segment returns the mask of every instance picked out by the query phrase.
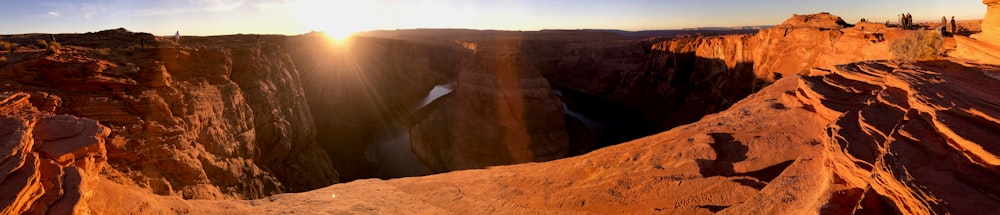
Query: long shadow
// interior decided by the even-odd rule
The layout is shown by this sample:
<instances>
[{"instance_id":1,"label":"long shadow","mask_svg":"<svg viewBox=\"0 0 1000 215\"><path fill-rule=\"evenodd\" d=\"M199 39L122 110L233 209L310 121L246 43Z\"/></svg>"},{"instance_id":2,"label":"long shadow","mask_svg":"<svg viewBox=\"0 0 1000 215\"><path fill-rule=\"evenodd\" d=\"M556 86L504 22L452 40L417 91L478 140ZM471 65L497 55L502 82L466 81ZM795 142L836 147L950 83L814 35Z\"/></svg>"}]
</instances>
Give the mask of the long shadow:
<instances>
[{"instance_id":1,"label":"long shadow","mask_svg":"<svg viewBox=\"0 0 1000 215\"><path fill-rule=\"evenodd\" d=\"M734 163L743 161L747 159L746 154L749 148L741 142L735 140L731 133L709 133L715 142L711 146L716 154L716 160L697 159L696 161L703 177L721 176L730 177L749 177L753 179L742 178L734 179L735 182L760 190L777 177L795 161L789 160L755 171L741 173L737 173L733 167Z\"/></svg>"},{"instance_id":2,"label":"long shadow","mask_svg":"<svg viewBox=\"0 0 1000 215\"><path fill-rule=\"evenodd\" d=\"M714 143L710 145L716 154L716 159L712 160L698 159L697 162L700 170L699 171L704 177L719 176L731 176L735 175L735 171L733 168L733 163L744 161L749 148L739 141L735 141L734 137L729 133L711 133L710 136L714 139Z\"/></svg>"}]
</instances>

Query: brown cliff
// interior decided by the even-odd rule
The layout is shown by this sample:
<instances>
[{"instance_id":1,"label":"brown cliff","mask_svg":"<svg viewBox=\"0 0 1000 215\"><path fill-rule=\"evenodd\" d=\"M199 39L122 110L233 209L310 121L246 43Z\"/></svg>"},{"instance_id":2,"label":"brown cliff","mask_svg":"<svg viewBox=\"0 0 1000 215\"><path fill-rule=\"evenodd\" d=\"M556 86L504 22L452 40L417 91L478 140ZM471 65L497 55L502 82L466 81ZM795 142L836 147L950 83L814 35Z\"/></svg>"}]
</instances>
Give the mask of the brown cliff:
<instances>
[{"instance_id":1,"label":"brown cliff","mask_svg":"<svg viewBox=\"0 0 1000 215\"><path fill-rule=\"evenodd\" d=\"M975 213L996 206L997 152L997 70L996 66L968 64L959 59L923 62L858 61L890 57L886 43L863 38L871 28L886 30L889 40L894 30L876 25L843 26L830 14L796 16L784 25L752 35L616 41L589 40L573 41L525 40L422 42L365 38L339 45L312 34L299 37L241 35L185 38L183 47L166 41L148 49L108 46L66 48L62 53L18 52L0 66L0 89L26 93L14 94L10 117L62 114L54 124L44 117L28 129L42 129L65 122L95 122L72 140L106 140L107 144L68 144L79 148L41 147L10 153L15 163L40 163L11 169L13 180L0 183L5 189L13 189L6 211L41 211L42 205L103 213L300 213L331 212L380 213L754 213ZM390 123L410 124L414 152L438 171L547 160L566 154L567 121L559 111L561 99L567 106L594 104L574 100L569 91L580 92L636 110L666 132L567 159L392 180L362 180L297 194L270 194L305 190L331 183L339 177L330 165L342 168L348 180L372 176L372 162L363 153ZM413 109L432 87L454 81L454 91L413 114ZM103 32L101 37L123 37L111 41L129 41L133 34ZM49 191L59 182L65 191L61 200ZM257 200L183 200L232 198L261 198ZM24 137L9 148L26 149ZM101 54L100 47L111 47L112 56ZM33 141L52 141L42 132ZM83 156L87 162L66 162ZM60 178L53 163L65 171Z\"/></svg>"},{"instance_id":2,"label":"brown cliff","mask_svg":"<svg viewBox=\"0 0 1000 215\"><path fill-rule=\"evenodd\" d=\"M717 114L709 115L697 122L654 135L571 158L548 162L496 167L483 170L459 171L424 177L387 180L362 180L303 193L280 195L254 201L190 201L182 203L172 199L158 198L152 200L160 209L201 213L227 212L240 213L300 213L320 211L391 214L406 213L543 213L566 214L595 213L758 214L871 213L934 214L946 213L973 214L1000 206L1000 201L990 196L1000 191L992 182L1000 179L996 168L999 119L997 79L989 78L1000 71L996 66L970 67L951 61L908 62L872 61L836 66L828 74L804 77L793 76L782 79Z\"/></svg>"},{"instance_id":3,"label":"brown cliff","mask_svg":"<svg viewBox=\"0 0 1000 215\"><path fill-rule=\"evenodd\" d=\"M548 61L536 60L536 68L554 68L543 72L555 87L576 90L621 103L640 113L663 130L694 121L706 114L718 112L780 77L807 73L814 68L828 68L835 65L858 61L893 58L888 40L880 42L866 37L866 33L877 32L885 33L890 41L898 38L901 30L873 24L850 27L837 17L829 14L795 15L783 24L751 35L736 35L705 37L681 37L661 42L651 41L626 41L581 43L565 45L564 51L540 56L539 59L556 59Z\"/></svg>"},{"instance_id":4,"label":"brown cliff","mask_svg":"<svg viewBox=\"0 0 1000 215\"><path fill-rule=\"evenodd\" d=\"M93 119L110 128L111 132L107 146L108 167L100 171L103 176L119 183L134 185L162 195L177 195L186 198L258 198L281 192L306 190L335 183L337 176L327 155L319 151L314 141L315 129L293 66L285 53L260 51L279 47L258 46L233 49L222 47L175 47L162 43L142 49L134 43L105 43L91 48L77 46L73 41L85 41L88 36L104 38L117 37L112 41L131 41L143 36L124 31L114 30L90 35L66 36L65 49L58 55L32 51L15 53L0 72L4 80L2 90L23 91L33 95L32 103L46 111Z\"/></svg>"}]
</instances>

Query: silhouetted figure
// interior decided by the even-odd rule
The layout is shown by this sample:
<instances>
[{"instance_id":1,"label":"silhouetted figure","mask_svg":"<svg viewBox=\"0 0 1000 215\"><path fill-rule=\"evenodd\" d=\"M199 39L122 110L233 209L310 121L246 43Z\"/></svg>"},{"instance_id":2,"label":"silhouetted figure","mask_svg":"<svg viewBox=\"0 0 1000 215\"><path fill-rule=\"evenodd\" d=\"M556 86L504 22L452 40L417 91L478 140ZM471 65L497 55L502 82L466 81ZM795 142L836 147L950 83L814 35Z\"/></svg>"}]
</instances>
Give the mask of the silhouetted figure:
<instances>
[{"instance_id":1,"label":"silhouetted figure","mask_svg":"<svg viewBox=\"0 0 1000 215\"><path fill-rule=\"evenodd\" d=\"M902 28L904 27L902 26L906 26L906 24L903 20L903 18L906 18L906 14L900 14L898 15L899 19L899 27Z\"/></svg>"},{"instance_id":2,"label":"silhouetted figure","mask_svg":"<svg viewBox=\"0 0 1000 215\"><path fill-rule=\"evenodd\" d=\"M912 22L912 15L909 13L907 13L903 16L905 16L904 21L905 19L905 23L904 28L907 29L911 29L913 23Z\"/></svg>"},{"instance_id":3,"label":"silhouetted figure","mask_svg":"<svg viewBox=\"0 0 1000 215\"><path fill-rule=\"evenodd\" d=\"M174 38L176 43L179 45L179 41L180 37L179 31L175 32Z\"/></svg>"},{"instance_id":4,"label":"silhouetted figure","mask_svg":"<svg viewBox=\"0 0 1000 215\"><path fill-rule=\"evenodd\" d=\"M141 37L140 38L140 45L141 49L145 49L145 39Z\"/></svg>"},{"instance_id":5,"label":"silhouetted figure","mask_svg":"<svg viewBox=\"0 0 1000 215\"><path fill-rule=\"evenodd\" d=\"M953 17L952 15L951 20L951 30L953 35L957 34L957 30L958 30L954 15Z\"/></svg>"},{"instance_id":6,"label":"silhouetted figure","mask_svg":"<svg viewBox=\"0 0 1000 215\"><path fill-rule=\"evenodd\" d=\"M948 32L947 27L948 21L946 17L944 15L941 20L941 24L939 28L942 35L947 35Z\"/></svg>"}]
</instances>

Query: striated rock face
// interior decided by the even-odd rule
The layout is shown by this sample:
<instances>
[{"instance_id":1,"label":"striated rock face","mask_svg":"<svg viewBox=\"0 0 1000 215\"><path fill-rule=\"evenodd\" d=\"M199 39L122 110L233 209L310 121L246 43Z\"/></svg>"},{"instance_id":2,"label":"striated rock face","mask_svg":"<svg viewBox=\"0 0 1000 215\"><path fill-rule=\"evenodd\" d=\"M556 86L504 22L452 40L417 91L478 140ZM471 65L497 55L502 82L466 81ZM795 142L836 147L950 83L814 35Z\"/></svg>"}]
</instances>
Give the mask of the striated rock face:
<instances>
[{"instance_id":1,"label":"striated rock face","mask_svg":"<svg viewBox=\"0 0 1000 215\"><path fill-rule=\"evenodd\" d=\"M975 38L979 40L987 43L996 45L1000 45L1000 1L996 0L983 0L983 4L987 5L987 12L982 22L982 31L980 35Z\"/></svg>"},{"instance_id":2,"label":"striated rock face","mask_svg":"<svg viewBox=\"0 0 1000 215\"><path fill-rule=\"evenodd\" d=\"M797 15L780 25L752 35L736 35L712 37L683 37L661 42L639 41L619 41L611 43L595 44L566 45L565 52L556 52L555 62L542 60L535 62L538 68L552 68L555 63L554 69L542 73L557 87L571 89L599 96L611 101L617 101L639 112L662 130L694 121L706 114L721 111L779 77L810 73L813 68L831 67L838 64L867 60L892 58L888 42L874 42L864 36L867 31L885 32L889 40L897 38L898 31L874 25L847 28L838 17L827 14Z\"/></svg>"},{"instance_id":3,"label":"striated rock face","mask_svg":"<svg viewBox=\"0 0 1000 215\"><path fill-rule=\"evenodd\" d=\"M1000 138L998 134L1000 110L996 109L1000 97L995 94L997 80L989 78L1000 72L997 67L975 68L948 61L932 61L920 63L876 62L851 64L840 66L830 74L818 77L804 77L801 82L808 87L793 92L799 99L814 104L815 112L825 119L833 119L827 127L825 158L831 162L828 167L833 173L831 190L841 190L830 194L830 201L821 208L825 212L894 211L904 214L968 214L983 213L982 209L1000 206L1000 201L991 194L1000 191L991 181L997 180L1000 174L997 170Z\"/></svg>"},{"instance_id":4,"label":"striated rock face","mask_svg":"<svg viewBox=\"0 0 1000 215\"><path fill-rule=\"evenodd\" d=\"M748 214L976 214L1000 206L1000 201L993 197L1000 189L993 182L1000 180L997 165L1000 108L997 80L988 77L1000 72L998 67L966 67L959 62L935 61L912 63L889 61L874 61L847 64L831 68L829 74L805 77L791 76L782 79L717 114L709 115L697 122L654 135L571 158L548 162L496 167L483 170L459 171L423 177L388 180L362 180L302 193L274 196L268 199L249 201L207 201L185 202L161 198L156 201L170 210L212 213L223 211L239 213L301 213L318 211L367 212L392 214L425 213L548 213L571 214L589 213Z\"/></svg>"},{"instance_id":5,"label":"striated rock face","mask_svg":"<svg viewBox=\"0 0 1000 215\"><path fill-rule=\"evenodd\" d=\"M92 192L88 184L98 176L106 164L107 156L105 146L110 130L94 120L65 115L55 115L51 113L38 111L29 100L30 95L22 92L0 92L0 132L0 139L3 143L0 148L0 190L3 194L0 198L0 205L4 205L2 214L73 214L90 212L85 202L87 197L85 193Z\"/></svg>"},{"instance_id":6,"label":"striated rock face","mask_svg":"<svg viewBox=\"0 0 1000 215\"><path fill-rule=\"evenodd\" d=\"M456 77L454 91L446 97L428 106L427 114L410 130L413 153L434 172L442 172L465 169L482 168L490 166L552 160L564 157L567 153L569 140L565 129L563 107L549 85L536 69L525 63L527 57L521 52L521 43L505 41L477 44L475 53L464 61Z\"/></svg>"},{"instance_id":7,"label":"striated rock face","mask_svg":"<svg viewBox=\"0 0 1000 215\"><path fill-rule=\"evenodd\" d=\"M982 63L995 64L1000 64L1000 1L992 0L984 0L983 3L987 5L987 13L982 22L982 32L971 36L971 37L956 36L957 50L950 55Z\"/></svg>"},{"instance_id":8,"label":"striated rock face","mask_svg":"<svg viewBox=\"0 0 1000 215\"><path fill-rule=\"evenodd\" d=\"M285 51L263 52L281 48L275 45L261 44L256 46L183 48L168 47L128 48L129 44L117 44L108 56L81 48L65 49L62 54L23 53L0 71L3 81L0 89L24 91L32 95L31 102L46 111L94 119L111 129L107 149L108 167L101 170L101 175L119 183L139 186L157 194L204 199L233 198L258 198L282 192L306 190L335 183L338 178L329 158L314 142L316 132L295 68ZM115 31L96 35L124 37L104 40L130 41L131 33ZM68 40L64 46L74 46Z\"/></svg>"}]
</instances>

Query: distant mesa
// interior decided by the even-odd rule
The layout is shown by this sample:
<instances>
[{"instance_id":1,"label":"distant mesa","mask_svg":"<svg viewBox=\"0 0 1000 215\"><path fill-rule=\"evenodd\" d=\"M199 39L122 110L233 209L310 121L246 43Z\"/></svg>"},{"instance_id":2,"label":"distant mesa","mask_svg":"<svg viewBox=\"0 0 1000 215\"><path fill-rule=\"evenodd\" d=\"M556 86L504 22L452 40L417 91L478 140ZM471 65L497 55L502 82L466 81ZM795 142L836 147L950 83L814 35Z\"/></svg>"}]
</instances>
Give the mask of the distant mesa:
<instances>
[{"instance_id":1,"label":"distant mesa","mask_svg":"<svg viewBox=\"0 0 1000 215\"><path fill-rule=\"evenodd\" d=\"M813 28L832 29L848 28L852 26L839 17L826 12L820 12L822 13L803 15L793 14L793 16L781 24L776 27Z\"/></svg>"}]
</instances>

